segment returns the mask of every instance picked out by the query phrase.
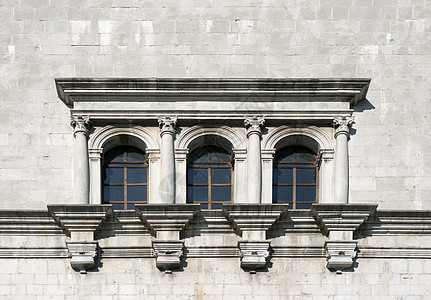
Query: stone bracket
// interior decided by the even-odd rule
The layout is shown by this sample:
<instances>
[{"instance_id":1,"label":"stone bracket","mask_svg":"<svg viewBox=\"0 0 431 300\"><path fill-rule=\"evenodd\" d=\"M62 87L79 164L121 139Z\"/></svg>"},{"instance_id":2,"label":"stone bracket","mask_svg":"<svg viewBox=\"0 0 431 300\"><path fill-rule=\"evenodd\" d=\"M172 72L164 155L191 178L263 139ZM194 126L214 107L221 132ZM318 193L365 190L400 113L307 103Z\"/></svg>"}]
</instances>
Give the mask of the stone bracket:
<instances>
[{"instance_id":1,"label":"stone bracket","mask_svg":"<svg viewBox=\"0 0 431 300\"><path fill-rule=\"evenodd\" d=\"M153 241L152 244L156 258L156 267L162 270L172 271L171 270L180 268L181 262L181 258L183 254L184 241Z\"/></svg>"},{"instance_id":2,"label":"stone bracket","mask_svg":"<svg viewBox=\"0 0 431 300\"><path fill-rule=\"evenodd\" d=\"M263 241L244 241L238 243L240 251L240 259L241 267L245 269L251 270L252 273L257 269L265 268L269 255L269 251L270 243Z\"/></svg>"},{"instance_id":3,"label":"stone bracket","mask_svg":"<svg viewBox=\"0 0 431 300\"><path fill-rule=\"evenodd\" d=\"M266 231L280 218L281 214L287 211L288 205L260 204L223 204L223 210L227 219L232 223L233 227L240 231L244 240L266 240Z\"/></svg>"},{"instance_id":4,"label":"stone bracket","mask_svg":"<svg viewBox=\"0 0 431 300\"><path fill-rule=\"evenodd\" d=\"M71 240L66 242L67 247L71 258L71 267L76 270L78 270L84 275L88 269L95 268L95 259L97 255L97 248L98 244L94 239L94 233L102 224L105 221L108 214L112 213L112 205L48 205L48 210L56 221L66 232L70 234Z\"/></svg>"},{"instance_id":5,"label":"stone bracket","mask_svg":"<svg viewBox=\"0 0 431 300\"><path fill-rule=\"evenodd\" d=\"M367 219L371 215L376 213L377 204L313 204L311 211L313 216L328 237L325 243L327 262L327 268L333 270L340 274L343 269L348 269L352 267L355 258L357 254L356 249L357 245L357 241L353 239L354 234Z\"/></svg>"},{"instance_id":6,"label":"stone bracket","mask_svg":"<svg viewBox=\"0 0 431 300\"><path fill-rule=\"evenodd\" d=\"M326 255L327 263L326 267L329 269L334 269L339 274L341 274L341 271L345 269L350 269L353 265L354 260L357 255L356 246L357 248L357 241L329 241L329 240L325 242Z\"/></svg>"},{"instance_id":7,"label":"stone bracket","mask_svg":"<svg viewBox=\"0 0 431 300\"><path fill-rule=\"evenodd\" d=\"M95 242L76 242L70 241L66 243L69 253L70 258L71 256L71 267L76 270L80 271L81 274L85 274L88 269L92 269L96 267L95 260L97 255L97 251L98 243L94 241Z\"/></svg>"}]
</instances>

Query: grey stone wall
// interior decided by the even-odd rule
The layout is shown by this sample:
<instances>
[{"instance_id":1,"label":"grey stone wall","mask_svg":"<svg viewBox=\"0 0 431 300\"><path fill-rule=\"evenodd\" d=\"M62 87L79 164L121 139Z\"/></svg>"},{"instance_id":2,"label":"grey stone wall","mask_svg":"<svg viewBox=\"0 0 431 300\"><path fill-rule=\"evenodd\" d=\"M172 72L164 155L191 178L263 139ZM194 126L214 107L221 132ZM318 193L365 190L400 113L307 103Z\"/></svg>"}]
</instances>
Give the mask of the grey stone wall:
<instances>
[{"instance_id":1,"label":"grey stone wall","mask_svg":"<svg viewBox=\"0 0 431 300\"><path fill-rule=\"evenodd\" d=\"M53 78L60 77L362 77L372 78L368 99L357 107L355 114L356 119L350 144L351 202L378 202L381 208L431 209L431 203L431 154L430 121L431 33L431 4L430 0L320 1L241 1L219 0L197 1L129 1L99 0L95 1L3 0L0 4L1 75L0 84L0 187L2 194L0 208L44 208L47 203L69 203L72 199L72 137L67 107L57 98Z\"/></svg>"},{"instance_id":2,"label":"grey stone wall","mask_svg":"<svg viewBox=\"0 0 431 300\"><path fill-rule=\"evenodd\" d=\"M431 260L402 260L394 259L378 260L370 259L361 261L361 267L354 272L337 275L330 273L324 268L323 259L273 259L273 267L266 273L249 274L245 272L237 273L238 259L225 259L222 266L217 259L190 259L184 272L169 274L164 274L156 269L153 260L137 259L105 259L99 272L82 275L71 270L67 260L57 259L24 259L14 260L4 259L0 260L3 270L0 276L0 299L146 299L316 299L425 299L431 292L429 268L431 268Z\"/></svg>"}]
</instances>

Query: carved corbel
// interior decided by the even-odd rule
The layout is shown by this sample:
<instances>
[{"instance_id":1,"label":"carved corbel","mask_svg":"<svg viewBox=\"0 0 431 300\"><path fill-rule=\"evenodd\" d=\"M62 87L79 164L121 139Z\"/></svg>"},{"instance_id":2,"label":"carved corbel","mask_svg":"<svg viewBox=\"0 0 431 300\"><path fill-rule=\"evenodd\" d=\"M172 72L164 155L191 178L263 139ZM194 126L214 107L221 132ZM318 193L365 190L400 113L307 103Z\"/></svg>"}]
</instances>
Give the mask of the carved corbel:
<instances>
[{"instance_id":1,"label":"carved corbel","mask_svg":"<svg viewBox=\"0 0 431 300\"><path fill-rule=\"evenodd\" d=\"M314 204L311 210L314 217L328 238L325 243L327 263L327 269L334 270L339 274L343 270L352 268L354 260L356 257L357 240L354 240L354 232L358 230L361 225L367 220L370 215L374 214L378 205L368 204Z\"/></svg>"},{"instance_id":2,"label":"carved corbel","mask_svg":"<svg viewBox=\"0 0 431 300\"><path fill-rule=\"evenodd\" d=\"M62 227L66 234L70 235L70 241L65 242L68 249L72 268L79 271L84 274L90 269L96 268L95 260L97 255L98 242L94 240L94 232L100 227L105 220L108 214L112 213L112 209L111 205L48 205L48 210L57 223Z\"/></svg>"},{"instance_id":3,"label":"carved corbel","mask_svg":"<svg viewBox=\"0 0 431 300\"><path fill-rule=\"evenodd\" d=\"M266 240L266 233L271 226L280 218L281 214L287 211L288 205L258 204L225 204L223 207L226 217L232 224L234 228L241 232L243 240L239 242L240 256L240 263L242 268L249 270L253 273L258 269L266 268L265 267L269 258L270 242Z\"/></svg>"},{"instance_id":4,"label":"carved corbel","mask_svg":"<svg viewBox=\"0 0 431 300\"><path fill-rule=\"evenodd\" d=\"M156 266L167 273L173 272L172 270L180 268L181 264L181 259L183 255L184 241L180 239L180 233L199 210L199 205L169 204L171 205L155 204L150 204L148 205L136 205L135 208L137 212L150 230L155 234L155 239L152 243L156 261Z\"/></svg>"}]
</instances>

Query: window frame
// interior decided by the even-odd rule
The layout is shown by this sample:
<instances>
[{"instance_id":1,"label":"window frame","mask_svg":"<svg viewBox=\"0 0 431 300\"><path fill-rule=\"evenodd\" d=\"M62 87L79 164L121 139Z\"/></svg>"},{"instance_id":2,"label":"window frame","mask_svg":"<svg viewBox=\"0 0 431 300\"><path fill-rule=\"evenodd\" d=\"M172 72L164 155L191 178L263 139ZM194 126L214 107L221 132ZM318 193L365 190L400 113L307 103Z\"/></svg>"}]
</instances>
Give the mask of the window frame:
<instances>
[{"instance_id":1,"label":"window frame","mask_svg":"<svg viewBox=\"0 0 431 300\"><path fill-rule=\"evenodd\" d=\"M313 203L319 203L319 165L318 156L310 149L306 147L299 145L291 145L281 148L280 150L276 151L273 162L273 180L272 184L273 196L273 203L288 203L289 205L293 205L291 209L296 210L298 202L297 199L297 187L304 186L315 186L315 201L302 201L298 203L303 204L310 204L310 208ZM282 201L278 200L275 202L275 188L279 186L292 186L292 202L286 201ZM297 169L311 169L315 170L314 175L315 173L314 183L297 183ZM276 183L274 174L275 170L279 170L282 169L292 169L292 183ZM300 148L307 150L309 154L312 154L315 158L313 162L300 162L296 161L298 152ZM292 153L293 156L293 160L288 162L277 162L277 156L283 151L285 151L290 148L294 149ZM304 167L297 167L302 165Z\"/></svg>"},{"instance_id":2,"label":"window frame","mask_svg":"<svg viewBox=\"0 0 431 300\"><path fill-rule=\"evenodd\" d=\"M130 204L137 205L148 204L149 194L149 175L148 156L140 148L128 145L119 145L111 148L107 151L103 155L104 160L108 153L118 148L122 148L126 149L122 153L123 157L123 161L119 162L114 162L110 161L109 163L104 161L102 165L103 170L102 191L102 204L124 204L123 210L130 210L126 207ZM146 199L141 201L128 201L128 195L127 191L129 186L146 186ZM105 201L105 186L123 186L123 201L117 200ZM136 169L145 169L146 175L146 183L130 183L126 180L128 180L128 172L127 172L129 168ZM123 169L123 183L105 183L106 175L106 168ZM138 151L145 156L145 161L139 161L133 162L127 161L128 153L128 149L134 149ZM141 166L136 166L139 164Z\"/></svg>"}]
</instances>

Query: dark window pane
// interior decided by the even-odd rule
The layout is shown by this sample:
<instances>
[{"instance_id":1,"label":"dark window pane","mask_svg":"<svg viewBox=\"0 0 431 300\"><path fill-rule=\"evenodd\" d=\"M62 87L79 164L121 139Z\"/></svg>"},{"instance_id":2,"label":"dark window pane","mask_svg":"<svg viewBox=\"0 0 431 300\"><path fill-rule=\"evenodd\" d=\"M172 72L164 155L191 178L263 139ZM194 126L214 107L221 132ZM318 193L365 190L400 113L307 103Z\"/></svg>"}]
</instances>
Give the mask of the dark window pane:
<instances>
[{"instance_id":1,"label":"dark window pane","mask_svg":"<svg viewBox=\"0 0 431 300\"><path fill-rule=\"evenodd\" d=\"M282 149L276 153L275 158L275 162L292 162L294 158L294 148L290 147Z\"/></svg>"},{"instance_id":2,"label":"dark window pane","mask_svg":"<svg viewBox=\"0 0 431 300\"><path fill-rule=\"evenodd\" d=\"M105 163L114 162L122 162L124 161L124 157L125 147L115 147L107 152L105 155Z\"/></svg>"},{"instance_id":3,"label":"dark window pane","mask_svg":"<svg viewBox=\"0 0 431 300\"><path fill-rule=\"evenodd\" d=\"M297 202L312 201L316 201L316 187L314 186L297 186L296 189L296 200Z\"/></svg>"},{"instance_id":4,"label":"dark window pane","mask_svg":"<svg viewBox=\"0 0 431 300\"><path fill-rule=\"evenodd\" d=\"M137 150L129 150L127 154L127 161L132 162L141 162L146 160L145 155L145 154Z\"/></svg>"},{"instance_id":5,"label":"dark window pane","mask_svg":"<svg viewBox=\"0 0 431 300\"><path fill-rule=\"evenodd\" d=\"M125 208L124 209L124 204L122 203L112 203L112 208L115 210L124 210Z\"/></svg>"},{"instance_id":6,"label":"dark window pane","mask_svg":"<svg viewBox=\"0 0 431 300\"><path fill-rule=\"evenodd\" d=\"M122 186L104 186L104 202L117 201L124 201L124 187Z\"/></svg>"},{"instance_id":7,"label":"dark window pane","mask_svg":"<svg viewBox=\"0 0 431 300\"><path fill-rule=\"evenodd\" d=\"M200 209L208 209L208 203L201 203L200 205Z\"/></svg>"},{"instance_id":8,"label":"dark window pane","mask_svg":"<svg viewBox=\"0 0 431 300\"><path fill-rule=\"evenodd\" d=\"M296 205L296 209L310 209L312 205L312 203L297 203Z\"/></svg>"},{"instance_id":9,"label":"dark window pane","mask_svg":"<svg viewBox=\"0 0 431 300\"><path fill-rule=\"evenodd\" d=\"M215 152L211 152L211 161L214 162L230 162L231 159L230 158L229 154L226 153L221 151L218 149L216 149Z\"/></svg>"},{"instance_id":10,"label":"dark window pane","mask_svg":"<svg viewBox=\"0 0 431 300\"><path fill-rule=\"evenodd\" d=\"M291 186L274 186L273 189L273 201L274 203L278 203L293 202L293 187Z\"/></svg>"},{"instance_id":11,"label":"dark window pane","mask_svg":"<svg viewBox=\"0 0 431 300\"><path fill-rule=\"evenodd\" d=\"M208 154L208 150L203 147L196 149L191 153L190 157L190 161L193 162L207 162L209 161Z\"/></svg>"},{"instance_id":12,"label":"dark window pane","mask_svg":"<svg viewBox=\"0 0 431 300\"><path fill-rule=\"evenodd\" d=\"M211 209L222 209L223 205L224 204L218 203L211 203Z\"/></svg>"},{"instance_id":13,"label":"dark window pane","mask_svg":"<svg viewBox=\"0 0 431 300\"><path fill-rule=\"evenodd\" d=\"M292 184L293 182L293 169L289 168L274 168L273 173L273 180L274 184Z\"/></svg>"},{"instance_id":14,"label":"dark window pane","mask_svg":"<svg viewBox=\"0 0 431 300\"><path fill-rule=\"evenodd\" d=\"M211 200L214 201L219 201L230 202L231 200L231 186L212 186L211 189Z\"/></svg>"},{"instance_id":15,"label":"dark window pane","mask_svg":"<svg viewBox=\"0 0 431 300\"><path fill-rule=\"evenodd\" d=\"M127 168L127 182L130 183L147 183L147 168Z\"/></svg>"},{"instance_id":16,"label":"dark window pane","mask_svg":"<svg viewBox=\"0 0 431 300\"><path fill-rule=\"evenodd\" d=\"M187 173L187 182L190 184L208 184L208 169L204 168L189 168Z\"/></svg>"},{"instance_id":17,"label":"dark window pane","mask_svg":"<svg viewBox=\"0 0 431 300\"><path fill-rule=\"evenodd\" d=\"M105 168L105 172L106 176L104 182L106 184L111 184L115 183L124 184L124 169L122 168Z\"/></svg>"},{"instance_id":18,"label":"dark window pane","mask_svg":"<svg viewBox=\"0 0 431 300\"><path fill-rule=\"evenodd\" d=\"M296 156L296 161L299 162L315 162L316 160L316 158L314 154L310 153L302 152L304 153L297 153Z\"/></svg>"},{"instance_id":19,"label":"dark window pane","mask_svg":"<svg viewBox=\"0 0 431 300\"><path fill-rule=\"evenodd\" d=\"M135 204L133 203L127 203L127 210L133 210L135 206Z\"/></svg>"},{"instance_id":20,"label":"dark window pane","mask_svg":"<svg viewBox=\"0 0 431 300\"><path fill-rule=\"evenodd\" d=\"M231 169L229 168L215 168L211 169L211 183L216 184L230 184L231 182Z\"/></svg>"},{"instance_id":21,"label":"dark window pane","mask_svg":"<svg viewBox=\"0 0 431 300\"><path fill-rule=\"evenodd\" d=\"M206 186L189 186L188 189L188 195L187 193L188 202L192 203L195 202L201 202L208 201L208 187Z\"/></svg>"},{"instance_id":22,"label":"dark window pane","mask_svg":"<svg viewBox=\"0 0 431 300\"><path fill-rule=\"evenodd\" d=\"M145 186L127 186L127 200L130 201L146 201L147 199L147 187Z\"/></svg>"},{"instance_id":23,"label":"dark window pane","mask_svg":"<svg viewBox=\"0 0 431 300\"><path fill-rule=\"evenodd\" d=\"M316 182L316 177L315 179L316 169L314 168L302 168L304 169L297 168L296 171L296 182L297 184L314 183Z\"/></svg>"}]
</instances>

